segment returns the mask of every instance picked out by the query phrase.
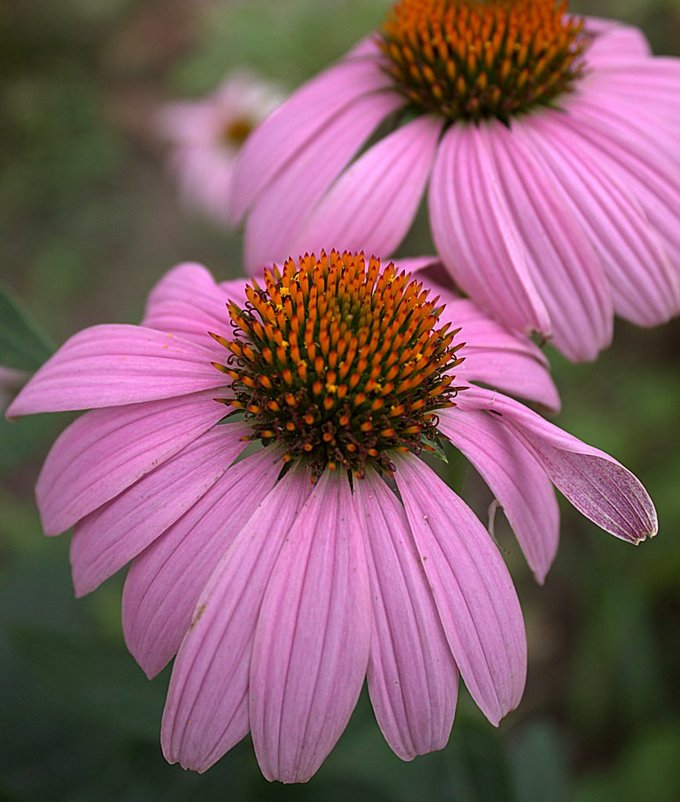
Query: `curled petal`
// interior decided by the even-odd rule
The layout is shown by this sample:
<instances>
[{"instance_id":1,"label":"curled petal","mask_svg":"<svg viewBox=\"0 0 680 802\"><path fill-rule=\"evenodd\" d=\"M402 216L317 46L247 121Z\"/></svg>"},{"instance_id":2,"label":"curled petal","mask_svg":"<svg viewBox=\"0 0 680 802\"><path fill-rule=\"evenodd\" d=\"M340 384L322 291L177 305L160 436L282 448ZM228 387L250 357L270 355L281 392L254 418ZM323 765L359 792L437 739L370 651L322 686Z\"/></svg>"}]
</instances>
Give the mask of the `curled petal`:
<instances>
[{"instance_id":1,"label":"curled petal","mask_svg":"<svg viewBox=\"0 0 680 802\"><path fill-rule=\"evenodd\" d=\"M499 425L509 426L531 449L555 485L580 512L607 532L630 542L637 543L656 534L658 530L657 514L651 498L638 479L611 456L586 444L550 423L531 410L506 396L476 387L472 387L459 397L459 408L483 410L493 415Z\"/></svg>"}]
</instances>

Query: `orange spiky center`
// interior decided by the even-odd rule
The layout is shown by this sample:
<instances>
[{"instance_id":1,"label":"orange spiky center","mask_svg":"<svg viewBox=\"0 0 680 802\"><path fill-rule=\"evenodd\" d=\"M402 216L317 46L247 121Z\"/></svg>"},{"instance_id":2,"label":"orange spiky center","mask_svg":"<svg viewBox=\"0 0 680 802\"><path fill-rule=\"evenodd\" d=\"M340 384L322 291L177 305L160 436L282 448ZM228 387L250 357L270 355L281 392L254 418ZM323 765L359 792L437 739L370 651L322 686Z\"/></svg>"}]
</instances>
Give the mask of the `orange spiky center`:
<instances>
[{"instance_id":1,"label":"orange spiky center","mask_svg":"<svg viewBox=\"0 0 680 802\"><path fill-rule=\"evenodd\" d=\"M287 260L282 269L276 266L265 273L263 288L255 281L246 287L247 302L243 309L233 302L227 305L235 335L229 340L213 335L232 354L226 365L215 365L231 377L233 397L223 400L244 412L252 430L252 439L281 446L285 461L301 460L310 466L314 480L327 468L348 470L356 477L363 477L369 466L389 475L394 469L390 453L432 449L437 437L437 410L451 406L456 392L450 370L460 363L450 324L436 327L444 307L419 283L390 264L383 269L378 259L335 252Z\"/></svg>"},{"instance_id":2,"label":"orange spiky center","mask_svg":"<svg viewBox=\"0 0 680 802\"><path fill-rule=\"evenodd\" d=\"M507 123L514 116L541 105L551 105L559 95L568 91L585 70L584 53L589 41L583 20L568 16L568 2L552 0L401 0L393 6L377 40L386 58L385 69L393 78L399 91L419 110L438 113L452 121L497 118Z\"/></svg>"}]
</instances>

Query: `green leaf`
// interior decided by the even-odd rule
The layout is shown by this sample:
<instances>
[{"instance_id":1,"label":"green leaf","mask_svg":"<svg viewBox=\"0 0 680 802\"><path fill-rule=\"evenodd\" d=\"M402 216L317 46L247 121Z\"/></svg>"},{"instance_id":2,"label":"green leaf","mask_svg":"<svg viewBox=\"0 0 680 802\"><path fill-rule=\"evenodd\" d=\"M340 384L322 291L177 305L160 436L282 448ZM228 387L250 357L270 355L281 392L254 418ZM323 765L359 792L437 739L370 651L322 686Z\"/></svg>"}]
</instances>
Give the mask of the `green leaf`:
<instances>
[{"instance_id":1,"label":"green leaf","mask_svg":"<svg viewBox=\"0 0 680 802\"><path fill-rule=\"evenodd\" d=\"M8 286L0 282L0 365L14 369L30 371L35 370L54 353L55 347L50 338L32 317L28 311Z\"/></svg>"}]
</instances>

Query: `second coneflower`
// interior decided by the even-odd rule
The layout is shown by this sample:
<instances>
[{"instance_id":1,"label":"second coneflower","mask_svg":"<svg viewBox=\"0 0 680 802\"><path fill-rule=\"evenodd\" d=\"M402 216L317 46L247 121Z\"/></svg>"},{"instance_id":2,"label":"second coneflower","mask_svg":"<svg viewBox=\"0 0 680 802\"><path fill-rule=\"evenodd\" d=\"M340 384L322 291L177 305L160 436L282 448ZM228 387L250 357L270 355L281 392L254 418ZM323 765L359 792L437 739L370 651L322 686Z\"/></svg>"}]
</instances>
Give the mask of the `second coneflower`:
<instances>
[{"instance_id":1,"label":"second coneflower","mask_svg":"<svg viewBox=\"0 0 680 802\"><path fill-rule=\"evenodd\" d=\"M291 259L267 272L261 282L218 284L196 264L177 267L153 289L143 326L99 325L76 334L31 379L9 409L9 415L93 408L69 427L52 448L38 481L37 496L45 531L53 535L75 526L71 555L76 592L85 594L132 560L124 591L123 624L128 647L150 677L176 657L161 730L166 759L203 772L249 732L264 776L292 783L309 779L341 736L366 680L378 723L392 749L405 760L445 746L453 723L460 674L476 703L494 725L519 703L525 683L527 639L514 586L494 541L471 510L422 458L449 440L472 461L502 506L533 569L542 580L556 551L559 523L553 484L586 516L616 536L635 543L657 532L655 508L638 480L610 456L568 435L507 395L474 385L476 380L552 407L558 402L538 347L486 318L472 303L428 287L397 268L355 253Z\"/></svg>"},{"instance_id":2,"label":"second coneflower","mask_svg":"<svg viewBox=\"0 0 680 802\"><path fill-rule=\"evenodd\" d=\"M250 270L308 247L340 246L389 256L407 234L429 181L427 200L431 230L438 251L458 286L491 314L517 330L540 333L572 360L592 359L611 339L614 313L642 326L656 325L677 314L680 307L680 166L676 138L680 116L680 61L653 57L641 32L614 22L570 16L565 2L547 0L402 0L395 3L383 27L338 63L296 92L251 138L237 164L233 197L235 217L246 217L246 263Z\"/></svg>"},{"instance_id":3,"label":"second coneflower","mask_svg":"<svg viewBox=\"0 0 680 802\"><path fill-rule=\"evenodd\" d=\"M229 209L235 162L240 150L250 134L284 99L276 86L245 71L234 71L213 93L200 98L167 104L157 114L156 126L159 134L169 145L170 161L183 200L188 207L202 212L223 227L232 228L234 223Z\"/></svg>"}]
</instances>

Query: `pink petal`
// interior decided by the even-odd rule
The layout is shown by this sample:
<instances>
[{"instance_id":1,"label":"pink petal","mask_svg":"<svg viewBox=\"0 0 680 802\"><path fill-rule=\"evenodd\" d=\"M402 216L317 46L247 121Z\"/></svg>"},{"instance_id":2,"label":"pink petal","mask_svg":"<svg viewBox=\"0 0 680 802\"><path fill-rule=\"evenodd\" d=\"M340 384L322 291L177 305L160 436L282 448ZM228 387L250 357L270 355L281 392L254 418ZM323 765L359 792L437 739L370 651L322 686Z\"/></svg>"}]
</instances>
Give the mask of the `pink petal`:
<instances>
[{"instance_id":1,"label":"pink petal","mask_svg":"<svg viewBox=\"0 0 680 802\"><path fill-rule=\"evenodd\" d=\"M174 335L138 326L113 324L95 326L79 332L69 339L40 369L22 390L8 410L8 416L118 406L175 397L225 385L226 377L210 365L211 355L209 351Z\"/></svg>"},{"instance_id":2,"label":"pink petal","mask_svg":"<svg viewBox=\"0 0 680 802\"><path fill-rule=\"evenodd\" d=\"M421 200L430 171L442 124L441 120L426 116L417 118L379 141L349 167L318 205L307 221L293 250L295 254L324 249L328 252L333 248L343 251L364 251L372 255L387 256L395 250L410 228Z\"/></svg>"},{"instance_id":3,"label":"pink petal","mask_svg":"<svg viewBox=\"0 0 680 802\"><path fill-rule=\"evenodd\" d=\"M252 210L247 222L245 234L245 263L249 273L256 273L265 265L301 255L294 252L307 217L335 179L347 165L358 149L382 121L404 102L395 94L377 94L357 101L328 123L305 148L303 153L269 186Z\"/></svg>"},{"instance_id":4,"label":"pink petal","mask_svg":"<svg viewBox=\"0 0 680 802\"><path fill-rule=\"evenodd\" d=\"M371 627L367 567L363 543L365 522L360 520L346 476L335 476L327 471L321 478L281 550L266 590L259 616L252 653L249 701L251 730L257 758L265 778L287 782L305 782L315 773L342 733L357 702L367 669Z\"/></svg>"},{"instance_id":5,"label":"pink petal","mask_svg":"<svg viewBox=\"0 0 680 802\"><path fill-rule=\"evenodd\" d=\"M556 555L559 537L559 510L551 482L542 466L520 439L507 427L499 426L493 416L470 410L463 411L454 408L441 413L439 428L470 461L486 482L503 509L531 568L538 582L542 584Z\"/></svg>"},{"instance_id":6,"label":"pink petal","mask_svg":"<svg viewBox=\"0 0 680 802\"><path fill-rule=\"evenodd\" d=\"M122 620L127 647L150 678L156 675L176 653L191 622L192 614L211 573L238 533L246 524L262 500L273 488L282 466L280 455L271 449L263 449L257 453L232 466L227 475L220 480L180 519L135 559L127 576L123 595Z\"/></svg>"},{"instance_id":7,"label":"pink petal","mask_svg":"<svg viewBox=\"0 0 680 802\"><path fill-rule=\"evenodd\" d=\"M317 76L300 88L251 134L241 151L233 177L233 217L238 221L253 205L266 187L272 183L329 126L333 126L341 114L360 101L363 96L391 86L391 79L381 70L377 58L357 58L344 60ZM376 44L365 42L363 56L372 51L377 54Z\"/></svg>"},{"instance_id":8,"label":"pink petal","mask_svg":"<svg viewBox=\"0 0 680 802\"><path fill-rule=\"evenodd\" d=\"M469 300L457 298L431 283L432 290L438 294L446 305L441 317L442 324L450 321L452 328L462 328L455 341L466 343L458 354L465 360L452 371L461 382L474 381L481 382L540 404L550 411L557 411L560 407L560 397L549 372L548 362L541 350L527 337L513 333L491 319Z\"/></svg>"},{"instance_id":9,"label":"pink petal","mask_svg":"<svg viewBox=\"0 0 680 802\"><path fill-rule=\"evenodd\" d=\"M141 404L90 411L81 416L60 435L47 456L36 485L36 495L45 533L51 535L65 531L79 520L119 494L146 474L180 451L224 417L228 411L223 404L215 402L212 391Z\"/></svg>"},{"instance_id":10,"label":"pink petal","mask_svg":"<svg viewBox=\"0 0 680 802\"><path fill-rule=\"evenodd\" d=\"M479 138L486 142L486 153L494 159L501 192L506 204L516 236L524 246L532 277L551 318L554 344L571 360L593 360L600 350L611 342L613 322L613 306L609 286L601 261L582 228L532 150L526 149L511 130L498 121L480 127Z\"/></svg>"},{"instance_id":11,"label":"pink petal","mask_svg":"<svg viewBox=\"0 0 680 802\"><path fill-rule=\"evenodd\" d=\"M606 531L629 542L637 543L656 534L658 529L657 515L652 500L637 478L609 455L582 442L542 418L534 412L508 397L477 387L472 387L457 398L459 409L477 409L492 413L497 423L511 428L531 449L555 485L580 512Z\"/></svg>"},{"instance_id":12,"label":"pink petal","mask_svg":"<svg viewBox=\"0 0 680 802\"><path fill-rule=\"evenodd\" d=\"M472 345L466 345L459 354L465 357L465 361L452 372L464 383L470 380L482 383L539 404L548 411L557 412L560 408L560 399L558 391L547 369L539 362L514 349L505 350L494 347L484 347L473 336L472 327L466 327L460 335L469 339Z\"/></svg>"},{"instance_id":13,"label":"pink petal","mask_svg":"<svg viewBox=\"0 0 680 802\"><path fill-rule=\"evenodd\" d=\"M355 499L366 522L366 550L371 584L373 631L368 673L369 690L378 723L391 748L404 760L444 748L448 740L454 718L458 686L458 673L415 547L403 507L381 479L374 475L355 483Z\"/></svg>"},{"instance_id":14,"label":"pink petal","mask_svg":"<svg viewBox=\"0 0 680 802\"><path fill-rule=\"evenodd\" d=\"M368 35L361 40L347 52L343 58L343 62L352 59L361 59L370 58L374 60L379 57L380 52L376 46L375 37L372 35Z\"/></svg>"},{"instance_id":15,"label":"pink petal","mask_svg":"<svg viewBox=\"0 0 680 802\"><path fill-rule=\"evenodd\" d=\"M603 168L593 152L580 147L579 143L562 124L559 115L545 115L518 122L513 128L514 135L525 142L545 159L545 168L556 186L561 188L573 214L587 233L601 257L610 282L617 313L640 325L654 325L664 322L680 310L680 279L662 248L658 236L630 190Z\"/></svg>"},{"instance_id":16,"label":"pink petal","mask_svg":"<svg viewBox=\"0 0 680 802\"><path fill-rule=\"evenodd\" d=\"M449 487L419 459L412 457L396 459L396 482L403 501L414 538L452 652L469 692L490 721L497 726L502 717L518 705L524 689L526 674L526 639L520 607L510 576L494 543L475 515Z\"/></svg>"},{"instance_id":17,"label":"pink petal","mask_svg":"<svg viewBox=\"0 0 680 802\"><path fill-rule=\"evenodd\" d=\"M573 113L559 115L555 112L545 112L545 119L559 120L565 135L573 137L574 147L593 160L617 183L634 196L652 225L657 230L673 264L680 264L680 228L677 224L677 216L680 205L680 180L677 165L677 154L670 152L666 137L661 137L660 142L664 147L649 147L649 131L643 132L632 125L610 125L609 121L595 120L589 107L580 108L580 98L572 102Z\"/></svg>"},{"instance_id":18,"label":"pink petal","mask_svg":"<svg viewBox=\"0 0 680 802\"><path fill-rule=\"evenodd\" d=\"M589 67L600 67L612 58L633 57L645 57L651 55L651 49L645 36L640 30L632 26L625 25L615 20L598 18L588 16L586 20L586 30L596 35L586 52L586 62Z\"/></svg>"},{"instance_id":19,"label":"pink petal","mask_svg":"<svg viewBox=\"0 0 680 802\"><path fill-rule=\"evenodd\" d=\"M680 125L680 105L677 100L680 89L680 59L668 57L655 57L653 58L633 58L612 60L598 69L597 73L589 77L589 81L611 100L627 104L634 104L645 111L645 115L657 115L663 120L676 128Z\"/></svg>"},{"instance_id":20,"label":"pink petal","mask_svg":"<svg viewBox=\"0 0 680 802\"><path fill-rule=\"evenodd\" d=\"M247 444L242 439L247 430L243 425L234 423L218 426L197 438L182 451L145 476L117 497L85 518L77 525L75 534L71 542L71 564L76 595L81 596L91 591L140 553L194 505L225 472Z\"/></svg>"},{"instance_id":21,"label":"pink petal","mask_svg":"<svg viewBox=\"0 0 680 802\"><path fill-rule=\"evenodd\" d=\"M305 472L293 470L286 474L271 492L261 500L259 508L237 536L216 567L202 593L174 665L163 718L161 737L163 752L169 763L180 762L183 767L204 772L248 733L248 692L250 661L254 630L269 577L282 545L290 535L292 525L313 489ZM259 496L258 485L253 484L252 493Z\"/></svg>"},{"instance_id":22,"label":"pink petal","mask_svg":"<svg viewBox=\"0 0 680 802\"><path fill-rule=\"evenodd\" d=\"M438 256L432 255L433 256L411 257L395 257L393 261L399 270L405 270L407 273L411 274L426 270L429 268L436 268L442 265Z\"/></svg>"},{"instance_id":23,"label":"pink petal","mask_svg":"<svg viewBox=\"0 0 680 802\"><path fill-rule=\"evenodd\" d=\"M232 299L239 303L243 301L245 281L241 280L230 282L230 293L216 283L209 271L198 264L181 264L169 272L154 288L149 296L144 319L142 325L175 334L217 352L216 360L225 355L224 349L208 336L209 331L227 336L231 335L230 321L227 311L227 300Z\"/></svg>"},{"instance_id":24,"label":"pink petal","mask_svg":"<svg viewBox=\"0 0 680 802\"><path fill-rule=\"evenodd\" d=\"M581 123L600 131L609 133L627 142L634 148L639 149L644 153L649 150L649 123L633 113L641 108L636 102L629 103L593 87L587 92L581 93L575 97L570 106ZM677 132L660 120L654 120L655 129L654 152L662 156L669 174L677 179L680 172L680 154L677 147Z\"/></svg>"},{"instance_id":25,"label":"pink petal","mask_svg":"<svg viewBox=\"0 0 680 802\"><path fill-rule=\"evenodd\" d=\"M550 320L530 274L524 245L518 237L488 146L477 127L458 124L451 127L441 141L433 169L429 193L430 219L434 241L444 262L461 288L496 317L514 328L528 333L535 331L546 337L550 334Z\"/></svg>"}]
</instances>

